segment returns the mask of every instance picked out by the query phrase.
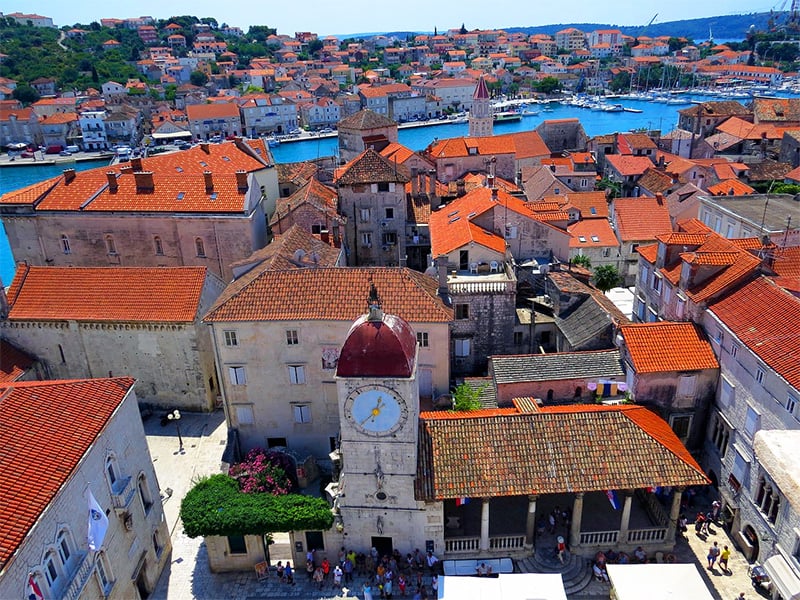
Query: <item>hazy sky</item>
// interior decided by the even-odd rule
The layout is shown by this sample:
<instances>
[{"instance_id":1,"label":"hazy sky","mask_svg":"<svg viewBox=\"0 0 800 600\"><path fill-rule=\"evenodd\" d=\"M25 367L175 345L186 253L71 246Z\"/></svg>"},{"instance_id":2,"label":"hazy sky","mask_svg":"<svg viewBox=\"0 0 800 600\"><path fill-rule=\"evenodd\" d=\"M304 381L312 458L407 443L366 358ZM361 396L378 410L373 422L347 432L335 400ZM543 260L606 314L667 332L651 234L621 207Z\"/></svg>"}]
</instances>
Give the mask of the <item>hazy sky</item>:
<instances>
[{"instance_id":1,"label":"hazy sky","mask_svg":"<svg viewBox=\"0 0 800 600\"><path fill-rule=\"evenodd\" d=\"M517 27L576 22L605 23L620 25L644 25L658 12L655 23L708 16L765 12L780 5L780 0L671 0L665 4L640 0L571 0L563 2L548 0L472 0L403 0L399 1L357 0L332 1L328 0L135 0L107 0L100 2L85 0L4 0L4 12L36 13L51 17L57 26L87 23L107 17L123 18L147 15L158 19L178 15L190 15L216 18L218 22L241 27L245 32L250 24L274 26L279 33L292 35L297 31L310 31L322 35L388 31L433 31L435 26L441 31L465 25L467 29Z\"/></svg>"}]
</instances>

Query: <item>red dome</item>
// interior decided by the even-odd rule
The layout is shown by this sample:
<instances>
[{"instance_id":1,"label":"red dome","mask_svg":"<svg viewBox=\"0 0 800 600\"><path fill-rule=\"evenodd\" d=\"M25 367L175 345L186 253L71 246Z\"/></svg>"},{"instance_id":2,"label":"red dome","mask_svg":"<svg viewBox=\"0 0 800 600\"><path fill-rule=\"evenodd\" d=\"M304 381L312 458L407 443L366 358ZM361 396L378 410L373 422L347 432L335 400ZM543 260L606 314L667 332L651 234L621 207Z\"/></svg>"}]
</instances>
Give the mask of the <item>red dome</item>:
<instances>
[{"instance_id":1,"label":"red dome","mask_svg":"<svg viewBox=\"0 0 800 600\"><path fill-rule=\"evenodd\" d=\"M337 375L343 377L386 377L409 378L413 373L417 342L415 334L410 325L403 319L394 315L383 314L381 320L369 320L368 314L360 317L352 326L341 350L337 368Z\"/></svg>"}]
</instances>

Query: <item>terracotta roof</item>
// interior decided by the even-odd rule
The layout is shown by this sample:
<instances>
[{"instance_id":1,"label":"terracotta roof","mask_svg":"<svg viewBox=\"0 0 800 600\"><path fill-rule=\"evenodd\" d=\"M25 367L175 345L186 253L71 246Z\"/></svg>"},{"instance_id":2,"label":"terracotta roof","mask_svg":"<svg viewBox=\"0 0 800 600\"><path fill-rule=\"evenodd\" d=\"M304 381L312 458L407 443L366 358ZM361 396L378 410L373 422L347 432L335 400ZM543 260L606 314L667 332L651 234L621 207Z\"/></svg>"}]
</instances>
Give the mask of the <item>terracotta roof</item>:
<instances>
[{"instance_id":1,"label":"terracotta roof","mask_svg":"<svg viewBox=\"0 0 800 600\"><path fill-rule=\"evenodd\" d=\"M719 368L718 362L708 341L700 328L692 322L664 322L659 322L625 325L620 329L636 373L649 373L680 372Z\"/></svg>"},{"instance_id":2,"label":"terracotta roof","mask_svg":"<svg viewBox=\"0 0 800 600\"><path fill-rule=\"evenodd\" d=\"M625 177L642 175L647 169L653 166L652 160L645 156L622 155L616 154L609 154L605 156L606 162L612 166L621 176Z\"/></svg>"},{"instance_id":3,"label":"terracotta roof","mask_svg":"<svg viewBox=\"0 0 800 600\"><path fill-rule=\"evenodd\" d=\"M782 277L789 277L800 278L800 246L794 246L781 249L776 253L776 257L771 266L776 273Z\"/></svg>"},{"instance_id":4,"label":"terracotta roof","mask_svg":"<svg viewBox=\"0 0 800 600\"><path fill-rule=\"evenodd\" d=\"M426 413L420 420L419 458L416 491L418 499L429 500L464 497L485 497L644 488L654 486L705 485L709 482L701 468L684 447L666 422L648 409L640 406L597 407L589 404L564 407L546 407L535 413L486 415L466 413Z\"/></svg>"},{"instance_id":5,"label":"terracotta roof","mask_svg":"<svg viewBox=\"0 0 800 600\"><path fill-rule=\"evenodd\" d=\"M186 108L187 117L191 120L198 120L228 118L239 118L240 114L238 105L233 102L221 102L209 104L198 104L188 105Z\"/></svg>"},{"instance_id":6,"label":"terracotta roof","mask_svg":"<svg viewBox=\"0 0 800 600\"><path fill-rule=\"evenodd\" d=\"M747 108L737 101L722 101L704 102L678 111L680 115L685 116L696 117L700 115L705 116L732 116L736 115L740 116L753 114Z\"/></svg>"},{"instance_id":7,"label":"terracotta roof","mask_svg":"<svg viewBox=\"0 0 800 600\"><path fill-rule=\"evenodd\" d=\"M248 257L230 264L236 278L240 277L245 273L260 265L264 268L275 270L302 268L311 268L332 267L336 265L340 255L340 250L323 241L295 223L284 233L275 235L271 243L264 247L254 252Z\"/></svg>"},{"instance_id":8,"label":"terracotta roof","mask_svg":"<svg viewBox=\"0 0 800 600\"><path fill-rule=\"evenodd\" d=\"M291 213L308 204L319 212L326 215L330 219L344 223L345 221L337 212L338 197L336 191L321 183L316 179L312 178L302 187L288 197L277 199L275 212L270 220L270 224L274 225Z\"/></svg>"},{"instance_id":9,"label":"terracotta roof","mask_svg":"<svg viewBox=\"0 0 800 600\"><path fill-rule=\"evenodd\" d=\"M64 485L73 475L82 460L134 384L132 378L116 378L70 381L18 382L0 385L0 479L3 483L3 500L0 504L0 567L4 567L17 551L27 535ZM81 426L64 426L69 423Z\"/></svg>"},{"instance_id":10,"label":"terracotta roof","mask_svg":"<svg viewBox=\"0 0 800 600\"><path fill-rule=\"evenodd\" d=\"M6 340L0 339L0 382L6 383L14 381L21 377L34 364L35 359Z\"/></svg>"},{"instance_id":11,"label":"terracotta roof","mask_svg":"<svg viewBox=\"0 0 800 600\"><path fill-rule=\"evenodd\" d=\"M397 165L382 156L373 149L368 148L342 168L337 175L336 182L340 185L351 185L386 182L394 182L405 183L410 180L407 170L403 165Z\"/></svg>"},{"instance_id":12,"label":"terracotta roof","mask_svg":"<svg viewBox=\"0 0 800 600\"><path fill-rule=\"evenodd\" d=\"M14 191L8 192L0 196L0 204L33 204L60 182L61 177L54 177L35 184L24 187Z\"/></svg>"},{"instance_id":13,"label":"terracotta roof","mask_svg":"<svg viewBox=\"0 0 800 600\"><path fill-rule=\"evenodd\" d=\"M392 127L397 127L397 123L386 117L367 109L364 109L339 121L336 129L348 129L365 130Z\"/></svg>"},{"instance_id":14,"label":"terracotta roof","mask_svg":"<svg viewBox=\"0 0 800 600\"><path fill-rule=\"evenodd\" d=\"M800 323L800 299L776 285L765 277L758 277L709 306L709 310L727 326L752 352L796 389L800 389L800 342L795 324Z\"/></svg>"},{"instance_id":15,"label":"terracotta roof","mask_svg":"<svg viewBox=\"0 0 800 600\"><path fill-rule=\"evenodd\" d=\"M601 191L591 192L569 192L564 197L567 201L563 208L576 207L581 213L581 219L600 218L608 218L609 214L609 210L605 192ZM553 200L559 199L554 197Z\"/></svg>"},{"instance_id":16,"label":"terracotta roof","mask_svg":"<svg viewBox=\"0 0 800 600\"><path fill-rule=\"evenodd\" d=\"M410 322L449 322L452 318L452 310L446 307L437 295L438 283L433 278L406 268L338 268L332 268L274 271L258 268L230 284L216 302L204 319L208 322L281 320L341 320L352 322L365 312L367 294L371 283L375 284L383 300L384 312L397 315Z\"/></svg>"},{"instance_id":17,"label":"terracotta roof","mask_svg":"<svg viewBox=\"0 0 800 600\"><path fill-rule=\"evenodd\" d=\"M654 198L617 198L613 203L614 220L621 242L655 240L658 235L672 231L672 225L667 207Z\"/></svg>"},{"instance_id":18,"label":"terracotta roof","mask_svg":"<svg viewBox=\"0 0 800 600\"><path fill-rule=\"evenodd\" d=\"M800 121L800 99L794 98L759 98L755 97L752 104L754 119L757 122L793 122Z\"/></svg>"},{"instance_id":19,"label":"terracotta roof","mask_svg":"<svg viewBox=\"0 0 800 600\"><path fill-rule=\"evenodd\" d=\"M674 184L672 177L654 167L649 167L637 182L637 185L653 193L667 193Z\"/></svg>"},{"instance_id":20,"label":"terracotta roof","mask_svg":"<svg viewBox=\"0 0 800 600\"><path fill-rule=\"evenodd\" d=\"M63 320L117 322L192 322L196 317L207 272L206 267L160 267L150 268L128 267L20 267L9 289L9 321L34 320L44 321Z\"/></svg>"},{"instance_id":21,"label":"terracotta roof","mask_svg":"<svg viewBox=\"0 0 800 600\"><path fill-rule=\"evenodd\" d=\"M465 157L475 153L482 156L489 156L503 154L514 154L517 159L549 156L550 152L542 138L536 131L524 132L476 138L455 138L442 140L430 146L427 152L434 159L444 158Z\"/></svg>"},{"instance_id":22,"label":"terracotta roof","mask_svg":"<svg viewBox=\"0 0 800 600\"><path fill-rule=\"evenodd\" d=\"M586 219L576 222L568 227L568 231L571 236L569 243L570 248L613 247L617 247L619 243L616 236L607 219Z\"/></svg>"}]
</instances>

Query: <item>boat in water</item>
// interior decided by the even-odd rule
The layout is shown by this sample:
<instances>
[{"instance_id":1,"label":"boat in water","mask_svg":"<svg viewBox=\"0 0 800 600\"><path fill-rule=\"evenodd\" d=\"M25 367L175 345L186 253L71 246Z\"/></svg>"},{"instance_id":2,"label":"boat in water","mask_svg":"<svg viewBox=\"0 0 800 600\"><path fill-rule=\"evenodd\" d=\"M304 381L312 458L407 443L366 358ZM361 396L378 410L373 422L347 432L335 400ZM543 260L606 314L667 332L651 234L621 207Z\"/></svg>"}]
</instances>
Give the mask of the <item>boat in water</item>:
<instances>
[{"instance_id":1,"label":"boat in water","mask_svg":"<svg viewBox=\"0 0 800 600\"><path fill-rule=\"evenodd\" d=\"M500 122L509 122L520 121L522 118L522 113L515 111L502 111L493 114L493 119L495 123Z\"/></svg>"}]
</instances>

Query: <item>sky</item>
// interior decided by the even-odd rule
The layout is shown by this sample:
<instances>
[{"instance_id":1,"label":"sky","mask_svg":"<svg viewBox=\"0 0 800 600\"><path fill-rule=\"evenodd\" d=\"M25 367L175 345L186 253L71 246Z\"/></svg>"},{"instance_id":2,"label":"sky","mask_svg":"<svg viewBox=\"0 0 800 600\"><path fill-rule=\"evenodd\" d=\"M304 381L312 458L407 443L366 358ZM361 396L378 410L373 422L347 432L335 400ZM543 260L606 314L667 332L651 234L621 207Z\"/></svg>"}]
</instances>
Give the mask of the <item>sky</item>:
<instances>
[{"instance_id":1,"label":"sky","mask_svg":"<svg viewBox=\"0 0 800 600\"><path fill-rule=\"evenodd\" d=\"M721 15L766 12L781 5L781 0L671 0L666 3L647 2L642 0L571 0L564 2L541 0L500 0L499 7L496 0L407 0L379 3L375 0L307 0L298 2L275 0L138 0L134 2L118 0L91 2L87 0L4 0L4 12L35 13L52 18L57 26L87 23L109 17L121 18L147 16L159 19L177 15L193 15L199 17L214 17L218 22L240 27L245 31L251 25L265 25L276 28L279 34L291 35L300 31L314 32L320 36L393 31L444 31L464 25L468 30L534 26L579 22L618 25L646 25L657 12L655 23Z\"/></svg>"}]
</instances>

